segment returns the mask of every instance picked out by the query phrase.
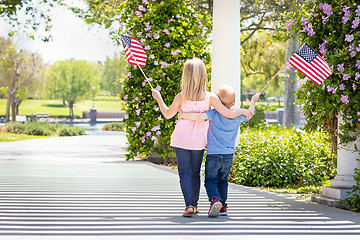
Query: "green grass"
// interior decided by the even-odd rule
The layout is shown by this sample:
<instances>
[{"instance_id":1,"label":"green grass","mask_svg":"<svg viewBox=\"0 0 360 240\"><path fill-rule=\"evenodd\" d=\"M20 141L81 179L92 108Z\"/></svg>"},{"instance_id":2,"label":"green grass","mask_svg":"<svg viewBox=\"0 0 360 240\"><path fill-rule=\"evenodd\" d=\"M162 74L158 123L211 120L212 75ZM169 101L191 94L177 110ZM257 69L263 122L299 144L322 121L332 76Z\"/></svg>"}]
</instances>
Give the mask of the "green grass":
<instances>
[{"instance_id":1,"label":"green grass","mask_svg":"<svg viewBox=\"0 0 360 240\"><path fill-rule=\"evenodd\" d=\"M19 115L29 115L39 113L47 113L50 115L69 115L69 110L68 106L62 104L62 101L54 100L26 100L21 103L19 110ZM109 100L102 97L98 101L95 99L94 105L97 111L121 111L121 103L118 97L115 97ZM79 103L75 103L74 108L74 115L82 115L82 111L89 111L90 108L92 108L92 100L85 100ZM6 99L0 99L0 115L5 115L6 111Z\"/></svg>"},{"instance_id":2,"label":"green grass","mask_svg":"<svg viewBox=\"0 0 360 240\"><path fill-rule=\"evenodd\" d=\"M2 132L0 132L0 142L6 142L22 140L32 139L39 138L44 138L44 136L35 136L31 135L17 134Z\"/></svg>"}]
</instances>

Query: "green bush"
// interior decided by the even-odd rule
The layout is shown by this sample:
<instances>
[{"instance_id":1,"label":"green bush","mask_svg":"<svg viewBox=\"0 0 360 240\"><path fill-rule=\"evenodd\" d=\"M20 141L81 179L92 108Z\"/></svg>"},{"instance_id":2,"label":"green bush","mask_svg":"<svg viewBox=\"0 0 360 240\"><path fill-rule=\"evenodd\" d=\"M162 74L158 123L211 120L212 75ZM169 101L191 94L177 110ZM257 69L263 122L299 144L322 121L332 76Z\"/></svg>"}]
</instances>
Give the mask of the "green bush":
<instances>
[{"instance_id":1,"label":"green bush","mask_svg":"<svg viewBox=\"0 0 360 240\"><path fill-rule=\"evenodd\" d=\"M254 129L247 127L243 129L240 136L241 140L235 152L233 166L230 176L230 181L249 186L282 187L290 185L302 185L306 186L313 185L321 185L327 180L335 176L334 158L330 156L331 147L324 133L320 132L314 132L310 134L301 132L295 128L291 129L274 125L265 125L263 124Z\"/></svg>"},{"instance_id":2,"label":"green bush","mask_svg":"<svg viewBox=\"0 0 360 240\"><path fill-rule=\"evenodd\" d=\"M122 122L111 122L113 123L108 123L103 126L102 130L105 131L123 131L124 129L124 123Z\"/></svg>"},{"instance_id":3,"label":"green bush","mask_svg":"<svg viewBox=\"0 0 360 240\"><path fill-rule=\"evenodd\" d=\"M83 135L85 134L85 130L82 128L75 126L71 126L63 125L58 131L58 135L61 136L74 136Z\"/></svg>"},{"instance_id":4,"label":"green bush","mask_svg":"<svg viewBox=\"0 0 360 240\"><path fill-rule=\"evenodd\" d=\"M52 136L56 135L61 136L72 136L83 135L85 134L85 130L79 127L74 126L70 126L56 123L57 124L47 123L34 122L20 123L13 123L11 122L6 125L7 128L10 133L22 134L42 136Z\"/></svg>"},{"instance_id":5,"label":"green bush","mask_svg":"<svg viewBox=\"0 0 360 240\"><path fill-rule=\"evenodd\" d=\"M265 121L265 115L264 110L260 109L261 108L256 107L254 116L248 121L243 122L242 126L246 126L253 127L261 123L264 123Z\"/></svg>"}]
</instances>

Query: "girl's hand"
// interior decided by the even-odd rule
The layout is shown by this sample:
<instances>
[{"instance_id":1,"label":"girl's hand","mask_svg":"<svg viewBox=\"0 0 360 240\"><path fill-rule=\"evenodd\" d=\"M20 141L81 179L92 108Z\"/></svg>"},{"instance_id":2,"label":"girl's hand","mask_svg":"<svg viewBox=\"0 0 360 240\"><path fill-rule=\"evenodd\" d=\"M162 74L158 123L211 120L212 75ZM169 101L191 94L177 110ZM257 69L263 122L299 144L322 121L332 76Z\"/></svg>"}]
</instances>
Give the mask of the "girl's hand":
<instances>
[{"instance_id":1,"label":"girl's hand","mask_svg":"<svg viewBox=\"0 0 360 240\"><path fill-rule=\"evenodd\" d=\"M162 99L161 95L159 91L155 89L151 89L152 93L152 96L158 101Z\"/></svg>"}]
</instances>

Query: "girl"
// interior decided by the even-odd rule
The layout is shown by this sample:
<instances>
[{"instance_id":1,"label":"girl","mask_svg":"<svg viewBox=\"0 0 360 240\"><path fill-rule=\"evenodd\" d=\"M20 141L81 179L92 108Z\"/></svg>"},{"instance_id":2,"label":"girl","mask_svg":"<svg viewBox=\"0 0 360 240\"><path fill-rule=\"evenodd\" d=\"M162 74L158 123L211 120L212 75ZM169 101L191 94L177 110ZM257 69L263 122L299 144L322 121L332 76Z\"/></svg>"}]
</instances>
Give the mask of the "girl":
<instances>
[{"instance_id":1,"label":"girl","mask_svg":"<svg viewBox=\"0 0 360 240\"><path fill-rule=\"evenodd\" d=\"M179 119L172 134L170 144L174 149L177 161L180 184L186 207L182 216L187 217L191 217L193 213L198 213L197 207L200 189L200 172L203 155L207 143L208 121L197 121L185 119ZM168 119L173 117L180 109L184 112L204 112L212 106L220 113L226 117L231 118L241 115L250 116L250 111L243 109L229 109L223 105L215 94L207 92L207 75L204 63L200 59L194 58L185 62L182 77L181 87L182 91L176 95L169 109L165 104L159 91L152 89L152 95L157 101L163 115Z\"/></svg>"}]
</instances>

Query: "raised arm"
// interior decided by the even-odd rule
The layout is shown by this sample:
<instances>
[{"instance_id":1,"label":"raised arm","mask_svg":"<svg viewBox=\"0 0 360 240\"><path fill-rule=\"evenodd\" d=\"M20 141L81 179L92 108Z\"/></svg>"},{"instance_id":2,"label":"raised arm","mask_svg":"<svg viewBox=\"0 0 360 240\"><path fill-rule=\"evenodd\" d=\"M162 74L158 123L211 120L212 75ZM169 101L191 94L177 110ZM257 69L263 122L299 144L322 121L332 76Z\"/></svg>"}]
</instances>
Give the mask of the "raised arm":
<instances>
[{"instance_id":1,"label":"raised arm","mask_svg":"<svg viewBox=\"0 0 360 240\"><path fill-rule=\"evenodd\" d=\"M167 107L163 100L161 95L160 92L154 89L152 89L152 95L157 101L160 109L162 113L165 117L166 119L170 119L171 118L177 113L181 106L181 93L177 94L172 103L170 107Z\"/></svg>"},{"instance_id":2,"label":"raised arm","mask_svg":"<svg viewBox=\"0 0 360 240\"><path fill-rule=\"evenodd\" d=\"M253 95L253 97L252 97L249 109L251 115L250 119L255 113L255 103L259 100L261 93L255 93L257 94Z\"/></svg>"},{"instance_id":3,"label":"raised arm","mask_svg":"<svg viewBox=\"0 0 360 240\"><path fill-rule=\"evenodd\" d=\"M225 117L230 118L234 118L240 115L245 115L247 118L250 117L250 111L247 109L230 109L223 105L222 103L216 94L210 93L210 102L209 100L210 105L214 107L217 111Z\"/></svg>"},{"instance_id":4,"label":"raised arm","mask_svg":"<svg viewBox=\"0 0 360 240\"><path fill-rule=\"evenodd\" d=\"M207 120L207 114L205 113L195 113L185 112L179 111L178 118L180 119L182 118L192 120L198 121L202 121Z\"/></svg>"}]
</instances>

